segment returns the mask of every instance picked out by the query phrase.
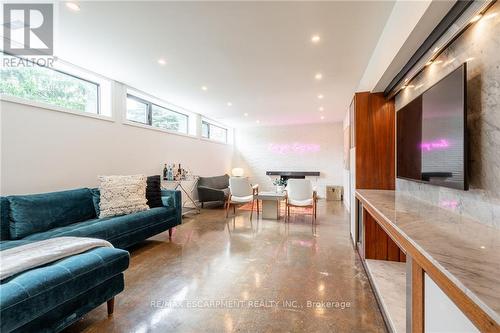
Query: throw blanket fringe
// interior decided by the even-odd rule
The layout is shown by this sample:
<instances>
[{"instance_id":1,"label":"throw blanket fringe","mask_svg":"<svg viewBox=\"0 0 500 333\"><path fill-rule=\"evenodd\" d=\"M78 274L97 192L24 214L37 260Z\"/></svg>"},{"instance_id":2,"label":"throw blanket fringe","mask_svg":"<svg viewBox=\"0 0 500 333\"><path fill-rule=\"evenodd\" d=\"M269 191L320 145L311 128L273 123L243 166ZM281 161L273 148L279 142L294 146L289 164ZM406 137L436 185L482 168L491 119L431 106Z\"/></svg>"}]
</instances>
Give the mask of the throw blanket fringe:
<instances>
[{"instance_id":1,"label":"throw blanket fringe","mask_svg":"<svg viewBox=\"0 0 500 333\"><path fill-rule=\"evenodd\" d=\"M27 270L37 267L77 254L82 253L90 249L100 247L113 247L109 242L100 239L79 237L59 237L55 238L39 241L11 248L0 252L0 280L4 279Z\"/></svg>"}]
</instances>

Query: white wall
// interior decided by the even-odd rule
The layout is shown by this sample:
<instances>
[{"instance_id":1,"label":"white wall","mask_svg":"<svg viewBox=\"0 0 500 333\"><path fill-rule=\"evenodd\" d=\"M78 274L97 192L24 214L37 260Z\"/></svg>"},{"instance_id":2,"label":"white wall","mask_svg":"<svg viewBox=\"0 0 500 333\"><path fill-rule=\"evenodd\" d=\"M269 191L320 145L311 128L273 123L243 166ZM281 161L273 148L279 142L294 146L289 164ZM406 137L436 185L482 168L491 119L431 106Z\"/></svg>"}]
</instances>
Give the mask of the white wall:
<instances>
[{"instance_id":1,"label":"white wall","mask_svg":"<svg viewBox=\"0 0 500 333\"><path fill-rule=\"evenodd\" d=\"M148 175L161 174L164 163L180 163L197 175L218 175L230 172L233 146L206 141L199 138L177 135L123 124L121 120L124 105L117 103L117 109L113 110L116 119L112 121L93 118L4 101L0 101L1 119L1 195L35 193L82 187L97 186L97 175L126 174L135 174L140 173Z\"/></svg>"},{"instance_id":2,"label":"white wall","mask_svg":"<svg viewBox=\"0 0 500 333\"><path fill-rule=\"evenodd\" d=\"M265 175L266 171L319 171L322 175L316 180L315 176L311 178L316 184L319 196L325 197L325 185L343 185L343 129L342 122L337 123L315 124L288 126L238 128L235 133L235 154L232 166L245 168L245 176L249 176L254 183L258 183L263 190L273 190L272 179ZM303 151L293 148L295 144L304 145L317 145L309 151ZM289 147L288 151L280 153L272 150L271 144Z\"/></svg>"},{"instance_id":3,"label":"white wall","mask_svg":"<svg viewBox=\"0 0 500 333\"><path fill-rule=\"evenodd\" d=\"M343 173L344 197L343 203L347 210L350 211L351 202L350 198L351 194L350 181L350 169L346 169L344 164ZM344 150L343 154L346 154L346 148L347 150L347 156L344 156L344 159L346 159L350 162L350 133L349 131L349 135L346 139L345 135L343 138ZM350 122L349 118L350 114L348 109L344 118L343 125L343 130L346 131L346 130L350 131ZM350 164L349 162L349 168Z\"/></svg>"}]
</instances>

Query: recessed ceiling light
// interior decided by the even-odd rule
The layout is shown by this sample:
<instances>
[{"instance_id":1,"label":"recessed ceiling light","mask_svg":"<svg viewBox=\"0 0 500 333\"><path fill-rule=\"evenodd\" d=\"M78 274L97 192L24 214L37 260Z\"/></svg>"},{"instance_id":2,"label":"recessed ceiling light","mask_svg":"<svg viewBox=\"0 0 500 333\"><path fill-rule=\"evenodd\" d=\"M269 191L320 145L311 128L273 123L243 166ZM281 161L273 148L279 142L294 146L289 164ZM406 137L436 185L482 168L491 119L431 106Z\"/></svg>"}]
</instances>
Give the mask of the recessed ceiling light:
<instances>
[{"instance_id":1,"label":"recessed ceiling light","mask_svg":"<svg viewBox=\"0 0 500 333\"><path fill-rule=\"evenodd\" d=\"M322 106L321 106L317 109L320 111L324 111L324 107Z\"/></svg>"},{"instance_id":2,"label":"recessed ceiling light","mask_svg":"<svg viewBox=\"0 0 500 333\"><path fill-rule=\"evenodd\" d=\"M80 7L79 4L72 2L66 2L66 7L74 11L80 11Z\"/></svg>"},{"instance_id":3,"label":"recessed ceiling light","mask_svg":"<svg viewBox=\"0 0 500 333\"><path fill-rule=\"evenodd\" d=\"M256 123L259 124L260 122L260 120L256 120Z\"/></svg>"},{"instance_id":4,"label":"recessed ceiling light","mask_svg":"<svg viewBox=\"0 0 500 333\"><path fill-rule=\"evenodd\" d=\"M207 86L203 86L200 88L204 91L207 91L208 90Z\"/></svg>"},{"instance_id":5,"label":"recessed ceiling light","mask_svg":"<svg viewBox=\"0 0 500 333\"><path fill-rule=\"evenodd\" d=\"M325 97L321 94L318 94L317 97L318 99L322 99Z\"/></svg>"},{"instance_id":6,"label":"recessed ceiling light","mask_svg":"<svg viewBox=\"0 0 500 333\"><path fill-rule=\"evenodd\" d=\"M315 77L316 80L321 80L323 77L321 73L316 73L314 77Z\"/></svg>"},{"instance_id":7,"label":"recessed ceiling light","mask_svg":"<svg viewBox=\"0 0 500 333\"><path fill-rule=\"evenodd\" d=\"M456 60L456 58L452 58L450 59L443 64L443 66L446 66L452 63Z\"/></svg>"},{"instance_id":8,"label":"recessed ceiling light","mask_svg":"<svg viewBox=\"0 0 500 333\"><path fill-rule=\"evenodd\" d=\"M483 246L480 246L481 249L485 249L487 247Z\"/></svg>"},{"instance_id":9,"label":"recessed ceiling light","mask_svg":"<svg viewBox=\"0 0 500 333\"><path fill-rule=\"evenodd\" d=\"M230 107L232 106L232 103L231 102L227 102L227 106Z\"/></svg>"},{"instance_id":10,"label":"recessed ceiling light","mask_svg":"<svg viewBox=\"0 0 500 333\"><path fill-rule=\"evenodd\" d=\"M482 14L479 14L475 16L471 19L470 23L472 23L476 22L480 20L482 16Z\"/></svg>"},{"instance_id":11,"label":"recessed ceiling light","mask_svg":"<svg viewBox=\"0 0 500 333\"><path fill-rule=\"evenodd\" d=\"M321 39L319 35L313 35L311 38L311 42L314 43L318 43Z\"/></svg>"},{"instance_id":12,"label":"recessed ceiling light","mask_svg":"<svg viewBox=\"0 0 500 333\"><path fill-rule=\"evenodd\" d=\"M244 116L247 117L248 117L249 114L248 113L244 113Z\"/></svg>"},{"instance_id":13,"label":"recessed ceiling light","mask_svg":"<svg viewBox=\"0 0 500 333\"><path fill-rule=\"evenodd\" d=\"M161 66L166 65L166 60L162 58L158 60L158 64L163 65Z\"/></svg>"},{"instance_id":14,"label":"recessed ceiling light","mask_svg":"<svg viewBox=\"0 0 500 333\"><path fill-rule=\"evenodd\" d=\"M320 119L323 120L326 118L323 116L321 116Z\"/></svg>"},{"instance_id":15,"label":"recessed ceiling light","mask_svg":"<svg viewBox=\"0 0 500 333\"><path fill-rule=\"evenodd\" d=\"M498 15L498 13L492 13L487 15L483 18L485 19L486 19L486 20L494 17Z\"/></svg>"}]
</instances>

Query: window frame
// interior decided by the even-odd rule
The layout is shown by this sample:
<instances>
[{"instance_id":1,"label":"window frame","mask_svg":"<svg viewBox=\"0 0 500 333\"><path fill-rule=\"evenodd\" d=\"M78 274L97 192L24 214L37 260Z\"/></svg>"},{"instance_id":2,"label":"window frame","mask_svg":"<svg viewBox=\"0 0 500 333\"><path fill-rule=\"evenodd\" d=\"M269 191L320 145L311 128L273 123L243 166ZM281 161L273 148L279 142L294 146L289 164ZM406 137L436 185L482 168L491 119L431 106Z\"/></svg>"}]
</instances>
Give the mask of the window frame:
<instances>
[{"instance_id":1,"label":"window frame","mask_svg":"<svg viewBox=\"0 0 500 333\"><path fill-rule=\"evenodd\" d=\"M215 142L226 144L228 144L228 138L229 132L228 128L215 124L205 119L202 119L201 125L201 129L200 133L202 138L208 140ZM223 141L219 141L212 138L211 137L211 126L224 130L225 136L225 140ZM208 137L203 136L203 126L204 124L208 125Z\"/></svg>"},{"instance_id":2,"label":"window frame","mask_svg":"<svg viewBox=\"0 0 500 333\"><path fill-rule=\"evenodd\" d=\"M150 127L154 129L158 129L184 135L189 135L189 115L184 113L173 110L169 108L137 96L127 91L126 96L127 101L130 98L136 101L147 105L147 123L136 121L128 118L128 107L125 108L125 117L126 121L129 121L135 124L139 124L141 125ZM187 126L186 127L186 131L179 131L171 129L153 125L153 116L152 118L153 110L153 106L155 106L166 110L179 115L185 117Z\"/></svg>"},{"instance_id":3,"label":"window frame","mask_svg":"<svg viewBox=\"0 0 500 333\"><path fill-rule=\"evenodd\" d=\"M52 67L43 66L38 64L32 60L15 55L4 51L0 51L2 53L6 56L13 57L20 59L25 62L31 63L33 68L41 68L53 71L70 77L79 80L92 84L96 86L96 113L82 111L38 100L32 100L17 96L14 96L9 94L1 93L2 99L7 96L7 100L12 98L15 102L19 102L23 101L23 104L32 105L41 105L47 108L51 109L53 108L70 112L71 113L94 116L101 117L108 117L108 116L101 114L101 84L92 80Z\"/></svg>"}]
</instances>

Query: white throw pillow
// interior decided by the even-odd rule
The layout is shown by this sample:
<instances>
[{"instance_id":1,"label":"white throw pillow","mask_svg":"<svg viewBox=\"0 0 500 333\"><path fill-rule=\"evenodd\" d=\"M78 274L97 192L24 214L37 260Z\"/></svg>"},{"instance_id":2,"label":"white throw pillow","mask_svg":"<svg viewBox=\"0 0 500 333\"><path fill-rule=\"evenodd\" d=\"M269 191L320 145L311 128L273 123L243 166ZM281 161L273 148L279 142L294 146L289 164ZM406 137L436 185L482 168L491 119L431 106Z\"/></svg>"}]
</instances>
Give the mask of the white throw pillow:
<instances>
[{"instance_id":1,"label":"white throw pillow","mask_svg":"<svg viewBox=\"0 0 500 333\"><path fill-rule=\"evenodd\" d=\"M130 175L126 176L99 176L100 204L99 202L100 212L99 218L130 214L136 212L148 210L149 208L146 197L146 183L147 177L144 175Z\"/></svg>"}]
</instances>

